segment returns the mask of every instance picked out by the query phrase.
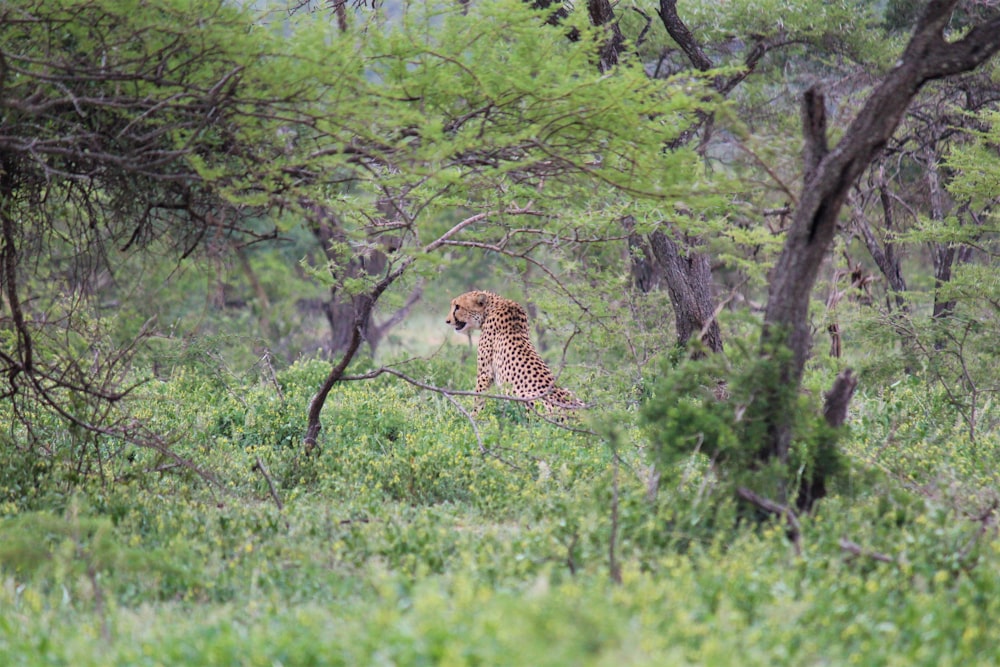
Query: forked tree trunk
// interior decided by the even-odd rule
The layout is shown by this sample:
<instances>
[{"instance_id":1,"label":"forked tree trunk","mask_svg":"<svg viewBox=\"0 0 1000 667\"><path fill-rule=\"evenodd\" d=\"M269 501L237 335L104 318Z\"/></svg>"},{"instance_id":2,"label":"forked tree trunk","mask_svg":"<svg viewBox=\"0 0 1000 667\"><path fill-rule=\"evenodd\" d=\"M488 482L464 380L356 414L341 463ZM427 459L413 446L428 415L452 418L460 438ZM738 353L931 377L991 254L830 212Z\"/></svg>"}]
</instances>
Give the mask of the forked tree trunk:
<instances>
[{"instance_id":1,"label":"forked tree trunk","mask_svg":"<svg viewBox=\"0 0 1000 667\"><path fill-rule=\"evenodd\" d=\"M633 221L627 218L622 222L629 234L628 242L632 263L632 272L637 287L647 292L665 283L674 311L678 346L685 346L696 337L709 352L721 352L723 348L721 331L715 318L710 258L697 250L699 243L694 239L687 239L686 247L682 247L664 233L656 230L646 238L633 232ZM607 33L599 48L599 68L602 73L617 65L627 45L618 24L610 0L588 0L587 7L593 25L603 27ZM709 69L712 65L693 41L693 37L677 16L675 2L667 0L661 8L660 15L670 34L680 43L691 45L686 51L696 67L702 70ZM700 116L700 121L684 132L669 148L675 149L691 140L708 117ZM704 348L694 347L693 356L702 356ZM725 84L721 79L716 84L721 93Z\"/></svg>"},{"instance_id":2,"label":"forked tree trunk","mask_svg":"<svg viewBox=\"0 0 1000 667\"><path fill-rule=\"evenodd\" d=\"M364 255L354 255L346 262L334 249L336 245L345 243L347 238L343 231L338 218L330 211L316 204L304 203L303 207L307 211L311 231L321 247L328 262L336 268L333 276L335 283L330 287L330 298L321 305L330 328L329 350L332 355L349 350L352 345L359 314L363 316L360 322L361 341L367 344L372 355L386 334L402 321L422 296L422 286L418 284L412 291L405 304L381 324L376 324L373 317L374 303L369 293L349 294L341 286L347 280L384 274L389 263L389 255L399 249L400 241L396 236L371 237L373 247Z\"/></svg>"},{"instance_id":3,"label":"forked tree trunk","mask_svg":"<svg viewBox=\"0 0 1000 667\"><path fill-rule=\"evenodd\" d=\"M629 216L621 221L627 233L633 283L644 293L666 286L673 307L678 345L685 346L694 338L699 339L702 346L710 352L721 352L723 348L721 331L715 317L710 258L707 254L696 251L699 245L695 239L687 239L683 246L659 230L645 237L634 232L634 222ZM695 357L703 355L703 348L697 347L692 351Z\"/></svg>"},{"instance_id":4,"label":"forked tree trunk","mask_svg":"<svg viewBox=\"0 0 1000 667\"><path fill-rule=\"evenodd\" d=\"M646 292L662 284L666 285L674 311L679 345L684 346L694 337L698 337L708 352L720 352L723 348L721 331L716 320L710 257L701 251L698 239L684 239L683 246L661 232L656 232L644 238L630 231L629 247L633 261L632 273L638 287ZM680 47L694 68L707 72L715 66L677 13L677 0L660 0L658 14L667 33ZM611 3L607 0L588 0L588 8L593 24L608 27L609 35L600 48L602 72L609 61L616 63L626 45L617 26ZM733 75L715 77L713 86L720 96L726 96L754 71L761 58L778 44L761 38L749 47L741 71ZM679 134L666 148L674 150L688 144L701 132L703 144L710 133L712 118L710 114L698 112L695 122ZM702 348L695 348L694 356L702 355Z\"/></svg>"}]
</instances>

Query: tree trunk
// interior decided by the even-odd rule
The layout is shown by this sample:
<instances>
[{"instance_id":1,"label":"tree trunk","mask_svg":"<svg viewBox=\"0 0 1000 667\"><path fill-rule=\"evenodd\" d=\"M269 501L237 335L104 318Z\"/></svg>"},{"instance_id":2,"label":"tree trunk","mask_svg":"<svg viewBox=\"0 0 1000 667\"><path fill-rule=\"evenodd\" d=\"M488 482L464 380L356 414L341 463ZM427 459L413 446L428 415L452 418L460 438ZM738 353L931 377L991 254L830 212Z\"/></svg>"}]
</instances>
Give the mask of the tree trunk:
<instances>
[{"instance_id":1,"label":"tree trunk","mask_svg":"<svg viewBox=\"0 0 1000 667\"><path fill-rule=\"evenodd\" d=\"M599 27L604 26L607 32L606 38L601 45L599 51L599 61L598 65L600 72L604 73L616 66L625 47L625 39L615 18L614 11L609 0L588 0L587 5L592 24Z\"/></svg>"},{"instance_id":2,"label":"tree trunk","mask_svg":"<svg viewBox=\"0 0 1000 667\"><path fill-rule=\"evenodd\" d=\"M303 203L310 220L310 227L333 271L334 284L330 287L330 299L322 304L323 311L330 326L331 334L329 346L331 355L347 350L351 347L356 326L360 326L361 340L368 344L370 352L374 354L379 343L390 329L401 321L422 295L422 289L418 286L402 308L381 325L376 325L373 320L374 303L368 293L351 294L344 291L342 285L345 280L380 275L387 269L390 254L399 248L399 240L394 237L372 237L372 244L380 247L369 247L364 254L354 254L347 261L337 246L346 242L346 237L335 214L315 204ZM364 318L358 324L357 319L358 314L364 314Z\"/></svg>"},{"instance_id":3,"label":"tree trunk","mask_svg":"<svg viewBox=\"0 0 1000 667\"><path fill-rule=\"evenodd\" d=\"M634 226L627 217L623 223L628 233L627 246L629 263L632 282L642 293L647 293L660 288L663 281L663 272L656 261L649 244L643 236L633 232Z\"/></svg>"},{"instance_id":4,"label":"tree trunk","mask_svg":"<svg viewBox=\"0 0 1000 667\"><path fill-rule=\"evenodd\" d=\"M823 94L813 88L804 96L803 113L806 167L802 194L782 252L773 270L761 341L761 355L771 355L776 344L791 349L791 358L780 362L779 386L761 388L766 395L752 406L768 430L767 454L787 463L792 434L791 406L787 404L788 388L798 389L811 345L808 312L811 293L834 236L839 213L849 189L894 132L913 97L927 81L974 69L1000 49L1000 14L969 31L961 41L946 42L943 34L957 0L932 0L924 12L911 39L896 66L874 90L833 151L827 149Z\"/></svg>"},{"instance_id":5,"label":"tree trunk","mask_svg":"<svg viewBox=\"0 0 1000 667\"><path fill-rule=\"evenodd\" d=\"M674 311L679 345L687 345L693 337L698 339L709 352L717 353L723 350L722 338L713 306L711 268L708 256L694 250L698 243L691 239L687 242L688 249L686 254L678 244L661 231L655 231L650 236L649 241L654 256L657 260L665 278ZM697 348L692 355L699 358L703 353Z\"/></svg>"},{"instance_id":6,"label":"tree trunk","mask_svg":"<svg viewBox=\"0 0 1000 667\"><path fill-rule=\"evenodd\" d=\"M637 286L645 292L666 283L674 311L679 345L686 345L695 334L710 352L720 352L723 348L721 331L715 318L710 256L700 252L698 239L684 239L686 247L682 248L662 232L654 232L647 240L630 233L629 248L633 263L632 272ZM680 47L694 68L700 71L710 70L715 66L677 13L677 0L660 0L658 14L669 35ZM717 76L712 85L721 96L725 96L754 71L759 61L775 44L759 40L747 52L742 71L729 77ZM712 119L709 114L699 113L696 122L682 132L667 148L675 150L689 143L703 128L710 128ZM613 24L614 14L607 0L590 0L588 4L592 21L597 25ZM606 51L617 44L616 58L625 47L615 36L620 34L615 24L612 36L603 46L601 54L603 64ZM708 136L709 129L702 134Z\"/></svg>"},{"instance_id":7,"label":"tree trunk","mask_svg":"<svg viewBox=\"0 0 1000 667\"><path fill-rule=\"evenodd\" d=\"M953 267L957 258L960 264L971 256L971 249L966 246L957 246L953 243L932 243L930 245L935 280L932 318L936 321L946 320L954 313L955 300L944 297L943 289L951 280ZM930 203L930 219L939 222L944 220L951 202L942 184L937 162L938 153L931 144L924 152L925 176ZM935 338L934 346L937 351L943 349L946 344L946 338L938 334Z\"/></svg>"},{"instance_id":8,"label":"tree trunk","mask_svg":"<svg viewBox=\"0 0 1000 667\"><path fill-rule=\"evenodd\" d=\"M721 331L716 320L712 290L711 264L708 256L695 250L699 245L696 239L687 239L687 248L683 249L665 234L659 231L653 232L647 240L632 232L632 220L626 219L622 221L629 233L628 245L633 262L632 272L638 286L644 291L648 291L662 282L666 284L674 311L678 346L686 346L694 336L711 352L721 352L723 348ZM588 0L588 9L592 24L606 27L607 36L600 48L599 70L604 72L617 65L625 48L625 41L616 21L613 8L609 0ZM660 14L669 29L691 35L677 16L675 2L666 0ZM694 42L693 37L685 42L695 45L689 54L695 67L702 70L710 68L711 64ZM684 143L694 136L695 131L683 134ZM698 347L692 354L697 357L704 355Z\"/></svg>"},{"instance_id":9,"label":"tree trunk","mask_svg":"<svg viewBox=\"0 0 1000 667\"><path fill-rule=\"evenodd\" d=\"M360 309L355 313L351 337L341 359L331 370L323 384L311 400L308 409L306 433L303 439L304 452L308 455L314 453L318 447L318 438L321 428L321 413L330 391L341 378L356 354L362 339L362 323L370 320L372 308L384 291L404 273L413 260L410 256L401 261L397 267L387 272L366 295L366 300L359 302Z\"/></svg>"},{"instance_id":10,"label":"tree trunk","mask_svg":"<svg viewBox=\"0 0 1000 667\"><path fill-rule=\"evenodd\" d=\"M859 204L856 208L852 217L852 225L864 242L873 260L887 280L890 292L894 297L896 309L905 313L909 310L905 298L907 286L902 273L900 260L894 243L888 239L881 243L877 240ZM883 227L891 232L894 228L894 218L892 204L887 185L883 182L878 184L880 202L883 210L884 222ZM892 300L888 300L888 308L892 308Z\"/></svg>"}]
</instances>

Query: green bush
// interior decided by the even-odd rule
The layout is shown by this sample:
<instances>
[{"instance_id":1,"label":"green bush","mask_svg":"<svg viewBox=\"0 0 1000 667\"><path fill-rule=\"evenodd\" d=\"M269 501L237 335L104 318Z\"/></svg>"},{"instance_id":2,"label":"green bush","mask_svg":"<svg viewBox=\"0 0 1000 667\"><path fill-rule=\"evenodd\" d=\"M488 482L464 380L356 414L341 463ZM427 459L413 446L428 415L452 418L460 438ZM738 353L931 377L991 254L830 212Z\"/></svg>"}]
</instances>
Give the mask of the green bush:
<instances>
[{"instance_id":1,"label":"green bush","mask_svg":"<svg viewBox=\"0 0 1000 667\"><path fill-rule=\"evenodd\" d=\"M824 486L841 475L845 467L837 446L837 432L825 423L816 391L799 395L792 386L774 393L767 388L786 386L777 375L788 350L776 350L767 355L758 354L736 341L726 356L717 355L665 364L651 396L642 409L642 421L651 444L652 462L668 471L682 464L701 466L700 461L709 461L716 482L712 488L730 496L737 487L745 487L766 498L800 500L797 505L806 506L811 502L812 487L821 479ZM770 437L761 416L776 410L787 415L795 434L786 460L782 460L769 449Z\"/></svg>"}]
</instances>

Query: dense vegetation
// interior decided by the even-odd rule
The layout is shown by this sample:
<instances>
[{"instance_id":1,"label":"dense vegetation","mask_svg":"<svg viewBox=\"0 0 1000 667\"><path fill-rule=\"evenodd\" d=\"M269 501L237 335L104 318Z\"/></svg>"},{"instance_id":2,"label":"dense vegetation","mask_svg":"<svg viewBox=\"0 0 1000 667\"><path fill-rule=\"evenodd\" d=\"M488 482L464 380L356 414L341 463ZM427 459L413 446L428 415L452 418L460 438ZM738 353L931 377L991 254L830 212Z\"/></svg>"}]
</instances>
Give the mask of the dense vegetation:
<instances>
[{"instance_id":1,"label":"dense vegetation","mask_svg":"<svg viewBox=\"0 0 1000 667\"><path fill-rule=\"evenodd\" d=\"M274 6L259 14L223 2L11 1L0 8L0 665L610 664L994 664L1000 638L1000 542L997 538L1000 284L996 274L1000 125L999 17L994 3L760 1L563 6L542 2ZM500 399L472 415L475 347L443 324L450 298L470 288L490 289L526 304L541 354L589 408L561 422ZM889 90L910 96L872 107Z\"/></svg>"},{"instance_id":2,"label":"dense vegetation","mask_svg":"<svg viewBox=\"0 0 1000 667\"><path fill-rule=\"evenodd\" d=\"M956 424L946 397L915 380L860 393L852 438L845 445L856 471L802 523L802 554L795 554L781 524L735 526L733 503L716 499L706 462L693 458L664 469L656 499L648 500L640 435L633 430L621 434L616 516L612 517L614 475L610 453L603 441L495 411L478 423L487 453L479 452L470 424L445 400L390 380L340 385L327 418L322 455L305 460L299 451L304 404L326 372L323 361L298 362L273 378L262 368L238 375L204 362L147 387L136 409L166 432L180 433L178 451L219 482L212 485L154 455L102 442L107 460L99 469L79 469L85 445L53 432L54 461L4 460L2 643L6 664L590 664L734 663L745 664L987 664L995 654L999 554L991 523L999 442L994 435L973 444ZM448 346L449 355L422 368L417 376L462 386L473 369L461 346ZM621 585L609 578L608 549L614 528Z\"/></svg>"}]
</instances>

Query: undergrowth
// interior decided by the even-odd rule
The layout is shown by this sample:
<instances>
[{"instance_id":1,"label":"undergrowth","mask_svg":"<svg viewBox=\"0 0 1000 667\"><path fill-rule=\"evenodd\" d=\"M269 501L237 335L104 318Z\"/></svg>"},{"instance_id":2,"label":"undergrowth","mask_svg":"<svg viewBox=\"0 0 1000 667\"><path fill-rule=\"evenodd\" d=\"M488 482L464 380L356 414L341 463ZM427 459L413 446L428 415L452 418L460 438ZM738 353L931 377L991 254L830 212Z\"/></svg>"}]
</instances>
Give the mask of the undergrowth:
<instances>
[{"instance_id":1,"label":"undergrowth","mask_svg":"<svg viewBox=\"0 0 1000 667\"><path fill-rule=\"evenodd\" d=\"M724 664L983 664L992 660L1000 633L993 621L1000 612L1000 544L995 539L997 435L982 433L973 443L948 415L945 399L914 381L856 396L854 425L842 441L849 472L801 523L803 552L796 555L780 521L747 522L721 487L716 463L700 452L666 462L651 457L635 412L600 407L574 426L604 432L614 425L617 462L604 438L558 428L533 415L491 404L474 428L449 400L392 378L339 384L328 400L319 454L306 458L300 449L305 407L329 366L305 360L276 373L264 364L241 374L206 368L181 370L141 387L139 414L171 437L178 460L150 450L53 431L45 455L27 464L16 430L4 434L0 518L0 655L5 665L313 664L584 665ZM432 363L411 372L440 385L462 386L465 370ZM80 467L80 448L101 448L100 464ZM610 549L621 568L620 586L610 576Z\"/></svg>"}]
</instances>

